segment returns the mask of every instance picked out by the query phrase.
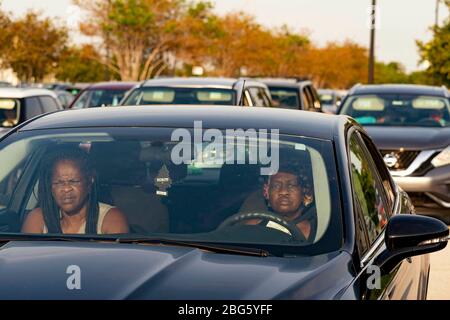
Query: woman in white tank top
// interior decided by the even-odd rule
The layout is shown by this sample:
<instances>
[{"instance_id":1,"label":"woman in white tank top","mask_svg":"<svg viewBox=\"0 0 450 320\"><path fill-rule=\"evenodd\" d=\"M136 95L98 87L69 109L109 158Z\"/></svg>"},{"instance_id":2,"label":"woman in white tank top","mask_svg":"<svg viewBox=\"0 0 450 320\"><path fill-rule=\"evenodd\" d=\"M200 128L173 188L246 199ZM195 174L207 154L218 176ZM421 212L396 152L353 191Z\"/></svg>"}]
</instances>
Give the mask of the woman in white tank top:
<instances>
[{"instance_id":1,"label":"woman in white tank top","mask_svg":"<svg viewBox=\"0 0 450 320\"><path fill-rule=\"evenodd\" d=\"M79 148L61 147L51 151L41 164L38 194L40 207L32 211L26 218L21 231L25 233L78 234L111 234L128 233L128 225L125 217L119 209L103 203L98 202L95 184L95 172L87 154Z\"/></svg>"},{"instance_id":2,"label":"woman in white tank top","mask_svg":"<svg viewBox=\"0 0 450 320\"><path fill-rule=\"evenodd\" d=\"M111 206L103 203L99 203L99 216L97 226L97 234L103 234L103 223L106 215L109 213L110 209L111 209L115 208ZM86 222L84 221L78 231L77 234L85 234L86 232ZM46 225L44 223L43 230L42 234L47 234L48 232ZM62 218L62 214L61 212L61 216Z\"/></svg>"}]
</instances>

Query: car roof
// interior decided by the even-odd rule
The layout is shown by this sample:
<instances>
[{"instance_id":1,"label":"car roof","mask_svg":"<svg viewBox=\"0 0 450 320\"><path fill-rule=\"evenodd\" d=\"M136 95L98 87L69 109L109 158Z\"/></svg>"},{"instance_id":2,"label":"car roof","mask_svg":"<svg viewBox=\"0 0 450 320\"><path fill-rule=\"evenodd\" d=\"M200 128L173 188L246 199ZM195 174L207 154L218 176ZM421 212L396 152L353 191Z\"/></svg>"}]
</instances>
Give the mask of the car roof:
<instances>
[{"instance_id":1,"label":"car roof","mask_svg":"<svg viewBox=\"0 0 450 320\"><path fill-rule=\"evenodd\" d=\"M445 87L441 87L421 85L405 84L383 84L381 85L358 85L354 87L350 90L349 95L377 94L407 94L428 95L435 96L448 97L448 92Z\"/></svg>"},{"instance_id":2,"label":"car roof","mask_svg":"<svg viewBox=\"0 0 450 320\"><path fill-rule=\"evenodd\" d=\"M126 82L116 81L112 81L110 82L103 82L95 83L86 88L86 90L100 89L101 90L118 90L122 89L126 90L130 89L139 84L139 82Z\"/></svg>"},{"instance_id":3,"label":"car roof","mask_svg":"<svg viewBox=\"0 0 450 320\"><path fill-rule=\"evenodd\" d=\"M301 80L293 78L260 78L258 80L264 83L268 86L286 87L289 88L298 88L306 84L310 84L313 83L309 80Z\"/></svg>"},{"instance_id":4,"label":"car roof","mask_svg":"<svg viewBox=\"0 0 450 320\"><path fill-rule=\"evenodd\" d=\"M45 89L31 88L0 88L0 97L3 98L11 98L18 99L36 96L51 96L55 98L57 98L56 94L53 91Z\"/></svg>"},{"instance_id":5,"label":"car roof","mask_svg":"<svg viewBox=\"0 0 450 320\"><path fill-rule=\"evenodd\" d=\"M157 127L180 128L194 128L194 121L202 121L204 128L233 129L278 129L280 133L306 136L329 140L333 140L336 125L342 122L347 122L349 118L345 116L330 115L313 112L272 108L225 106L195 106L191 105L179 106L170 105L166 106L139 106L96 108L64 111L47 114L37 118L21 127L19 131L50 129L101 127Z\"/></svg>"},{"instance_id":6,"label":"car roof","mask_svg":"<svg viewBox=\"0 0 450 320\"><path fill-rule=\"evenodd\" d=\"M142 85L142 87L155 87L159 86L164 87L202 87L230 89L233 89L235 84L239 81L244 80L246 81L246 86L251 86L266 87L263 83L256 81L252 79L245 79L212 77L187 77L183 78L165 78L153 79L145 81Z\"/></svg>"}]
</instances>

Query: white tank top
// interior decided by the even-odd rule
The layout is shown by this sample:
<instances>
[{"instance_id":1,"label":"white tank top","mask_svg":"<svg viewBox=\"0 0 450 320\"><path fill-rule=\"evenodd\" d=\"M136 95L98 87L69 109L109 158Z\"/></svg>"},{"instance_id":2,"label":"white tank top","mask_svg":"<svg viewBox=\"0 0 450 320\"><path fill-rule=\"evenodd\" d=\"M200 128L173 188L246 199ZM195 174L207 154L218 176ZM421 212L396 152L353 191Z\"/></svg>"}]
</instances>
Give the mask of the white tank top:
<instances>
[{"instance_id":1,"label":"white tank top","mask_svg":"<svg viewBox=\"0 0 450 320\"><path fill-rule=\"evenodd\" d=\"M114 208L113 207L109 205L103 203L99 203L99 215L97 227L97 234L103 234L102 231L102 227L105 216L106 216L110 209ZM77 233L78 234L85 234L86 225L86 221L81 226ZM47 234L48 230L44 222L43 233L43 234Z\"/></svg>"}]
</instances>

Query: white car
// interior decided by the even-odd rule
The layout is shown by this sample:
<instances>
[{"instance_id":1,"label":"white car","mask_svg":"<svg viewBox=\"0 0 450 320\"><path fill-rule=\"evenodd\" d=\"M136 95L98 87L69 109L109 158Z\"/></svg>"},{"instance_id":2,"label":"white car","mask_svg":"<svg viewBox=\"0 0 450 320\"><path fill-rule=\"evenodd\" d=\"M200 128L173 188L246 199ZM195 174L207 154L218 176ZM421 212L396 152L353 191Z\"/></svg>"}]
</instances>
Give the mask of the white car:
<instances>
[{"instance_id":1,"label":"white car","mask_svg":"<svg viewBox=\"0 0 450 320\"><path fill-rule=\"evenodd\" d=\"M27 120L46 113L62 110L63 108L57 98L56 94L50 90L30 88L0 88L0 137L12 128Z\"/></svg>"}]
</instances>

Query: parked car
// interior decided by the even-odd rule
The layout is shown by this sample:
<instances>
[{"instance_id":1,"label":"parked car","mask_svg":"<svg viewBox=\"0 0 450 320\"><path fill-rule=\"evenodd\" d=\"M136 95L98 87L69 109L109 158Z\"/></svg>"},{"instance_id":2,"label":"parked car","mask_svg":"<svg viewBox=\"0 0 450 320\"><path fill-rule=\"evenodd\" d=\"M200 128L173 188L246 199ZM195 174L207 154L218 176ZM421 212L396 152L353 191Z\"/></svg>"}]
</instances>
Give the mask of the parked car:
<instances>
[{"instance_id":1,"label":"parked car","mask_svg":"<svg viewBox=\"0 0 450 320\"><path fill-rule=\"evenodd\" d=\"M45 113L57 111L63 109L57 98L57 96L51 91L43 89L31 89L9 88L0 88L0 136L1 136L11 129L28 120L34 117Z\"/></svg>"},{"instance_id":2,"label":"parked car","mask_svg":"<svg viewBox=\"0 0 450 320\"><path fill-rule=\"evenodd\" d=\"M347 97L343 102L340 113L354 117L357 121L364 125L380 150L392 174L398 183L412 198L419 211L431 212L450 224L450 113L449 94L446 88L440 87L409 85L360 85L352 89Z\"/></svg>"},{"instance_id":3,"label":"parked car","mask_svg":"<svg viewBox=\"0 0 450 320\"><path fill-rule=\"evenodd\" d=\"M136 88L127 95L120 105L172 105L176 104L181 105L237 105L250 106L271 107L272 103L270 94L267 86L260 82L250 79L216 78L168 78L154 79L146 81L140 86Z\"/></svg>"},{"instance_id":4,"label":"parked car","mask_svg":"<svg viewBox=\"0 0 450 320\"><path fill-rule=\"evenodd\" d=\"M312 82L308 80L290 79L264 79L258 79L266 84L269 88L272 98L275 107L289 109L322 112L322 109L319 96Z\"/></svg>"},{"instance_id":5,"label":"parked car","mask_svg":"<svg viewBox=\"0 0 450 320\"><path fill-rule=\"evenodd\" d=\"M71 104L74 100L75 99L74 95L67 91L61 90L56 90L54 91L60 103L63 107L64 109L68 109Z\"/></svg>"},{"instance_id":6,"label":"parked car","mask_svg":"<svg viewBox=\"0 0 450 320\"><path fill-rule=\"evenodd\" d=\"M77 109L107 106L116 106L122 100L126 93L138 84L137 82L103 82L101 83L96 83L88 86L84 89L79 92L75 99L69 107L71 109Z\"/></svg>"},{"instance_id":7,"label":"parked car","mask_svg":"<svg viewBox=\"0 0 450 320\"><path fill-rule=\"evenodd\" d=\"M341 103L343 98L347 94L345 90L323 89L319 89L318 92L322 107L323 111L326 113L332 114L336 114L337 110Z\"/></svg>"},{"instance_id":8,"label":"parked car","mask_svg":"<svg viewBox=\"0 0 450 320\"><path fill-rule=\"evenodd\" d=\"M449 230L446 225L434 218L414 215L411 201L392 179L378 151L362 127L349 118L292 110L214 106L205 111L203 106L162 106L148 108L125 107L79 110L49 114L22 125L0 141L0 284L0 299L219 299L223 300L246 299L255 300L278 299L425 299L430 267L428 253L445 248ZM77 235L55 231L68 216L63 209L87 205L83 200L93 204L87 212L85 226ZM105 234L104 224L113 208L115 218L124 215L129 225L129 233ZM35 232L21 233L25 221L35 228ZM77 162L88 170L81 173ZM72 282L75 272L81 279ZM87 226L96 231L85 233ZM300 213L300 220L291 220ZM66 158L75 153L78 158Z\"/></svg>"}]
</instances>

